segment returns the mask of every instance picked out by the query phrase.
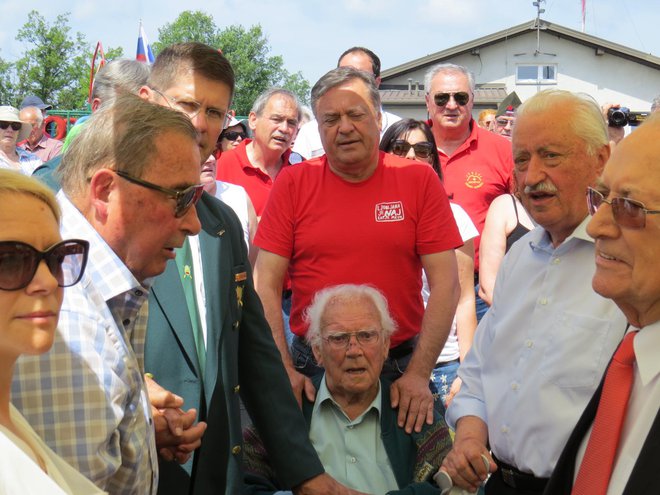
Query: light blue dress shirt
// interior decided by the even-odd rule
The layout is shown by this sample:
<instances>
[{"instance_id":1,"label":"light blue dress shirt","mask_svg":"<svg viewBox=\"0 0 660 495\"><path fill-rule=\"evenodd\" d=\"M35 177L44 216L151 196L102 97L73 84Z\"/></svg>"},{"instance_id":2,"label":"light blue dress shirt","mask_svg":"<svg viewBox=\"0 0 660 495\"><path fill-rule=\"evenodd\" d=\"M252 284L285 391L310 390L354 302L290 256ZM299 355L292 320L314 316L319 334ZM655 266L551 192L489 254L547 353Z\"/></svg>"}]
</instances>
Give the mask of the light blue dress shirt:
<instances>
[{"instance_id":1,"label":"light blue dress shirt","mask_svg":"<svg viewBox=\"0 0 660 495\"><path fill-rule=\"evenodd\" d=\"M491 449L498 458L538 477L549 476L572 430L598 385L612 353L625 333L626 321L616 305L593 291L591 283L595 268L593 240L585 233L588 216L562 244L554 248L546 231L539 226L517 241L505 257L497 275L493 304L477 328L472 348L459 368L459 375L463 381L461 389L448 409L447 423L454 428L458 419L468 415L477 416L487 423Z\"/></svg>"}]
</instances>

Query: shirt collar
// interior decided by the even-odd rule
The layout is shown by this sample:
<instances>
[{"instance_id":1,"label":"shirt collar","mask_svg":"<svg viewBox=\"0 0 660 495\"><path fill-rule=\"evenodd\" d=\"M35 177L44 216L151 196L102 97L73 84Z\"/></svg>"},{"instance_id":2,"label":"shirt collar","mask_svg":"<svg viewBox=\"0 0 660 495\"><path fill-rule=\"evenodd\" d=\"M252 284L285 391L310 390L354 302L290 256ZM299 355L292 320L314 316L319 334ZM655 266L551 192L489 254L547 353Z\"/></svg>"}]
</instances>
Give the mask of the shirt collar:
<instances>
[{"instance_id":1,"label":"shirt collar","mask_svg":"<svg viewBox=\"0 0 660 495\"><path fill-rule=\"evenodd\" d=\"M123 262L71 201L61 189L57 195L58 201L62 209L62 222L61 233L64 238L76 238L87 240L90 244L88 262L85 270L84 279L89 279L100 292L105 301L109 301L119 295L134 290L148 292L152 279L141 284L134 276Z\"/></svg>"},{"instance_id":2,"label":"shirt collar","mask_svg":"<svg viewBox=\"0 0 660 495\"><path fill-rule=\"evenodd\" d=\"M634 338L634 345L636 360L642 383L645 386L660 374L660 361L658 358L657 353L660 348L660 320L639 330L639 334ZM629 331L634 331L638 329L631 327Z\"/></svg>"},{"instance_id":3,"label":"shirt collar","mask_svg":"<svg viewBox=\"0 0 660 495\"><path fill-rule=\"evenodd\" d=\"M326 385L326 375L324 374L320 383L319 389L317 391L317 397L313 409L313 414L316 414L323 404L326 403L334 405L339 411L343 411L340 405L335 401ZM367 406L362 414L350 422L355 423L359 423L362 419L370 410L375 409L380 418L381 411L382 393L380 379L378 385L378 391L373 401Z\"/></svg>"},{"instance_id":4,"label":"shirt collar","mask_svg":"<svg viewBox=\"0 0 660 495\"><path fill-rule=\"evenodd\" d=\"M579 241L586 241L593 244L594 240L586 233L586 227L591 217L587 215L583 220L565 240L560 245L555 248L552 243L550 235L543 227L539 226L531 231L529 243L533 250L541 250L546 252L553 253L557 250L562 250L567 249L566 246L569 246Z\"/></svg>"}]
</instances>

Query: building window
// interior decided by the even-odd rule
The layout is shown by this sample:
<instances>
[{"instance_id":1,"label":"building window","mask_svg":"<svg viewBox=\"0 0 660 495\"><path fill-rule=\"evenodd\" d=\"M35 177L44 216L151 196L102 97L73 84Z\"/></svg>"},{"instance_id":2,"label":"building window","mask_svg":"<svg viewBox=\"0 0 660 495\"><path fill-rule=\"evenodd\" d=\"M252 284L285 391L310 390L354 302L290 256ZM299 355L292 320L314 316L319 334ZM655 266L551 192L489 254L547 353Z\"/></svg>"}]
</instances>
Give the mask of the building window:
<instances>
[{"instance_id":1,"label":"building window","mask_svg":"<svg viewBox=\"0 0 660 495\"><path fill-rule=\"evenodd\" d=\"M557 84L557 68L556 64L545 64L533 65L530 64L526 65L516 65L516 83L521 84Z\"/></svg>"}]
</instances>

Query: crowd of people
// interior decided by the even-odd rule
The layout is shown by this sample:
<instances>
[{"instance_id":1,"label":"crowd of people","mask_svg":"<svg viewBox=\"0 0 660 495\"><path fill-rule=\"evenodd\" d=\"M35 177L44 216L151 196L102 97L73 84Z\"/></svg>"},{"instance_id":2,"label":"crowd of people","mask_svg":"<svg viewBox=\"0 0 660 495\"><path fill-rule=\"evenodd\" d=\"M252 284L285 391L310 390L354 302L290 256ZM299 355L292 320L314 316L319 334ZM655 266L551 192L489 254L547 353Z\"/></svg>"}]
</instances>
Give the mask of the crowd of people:
<instances>
[{"instance_id":1,"label":"crowd of people","mask_svg":"<svg viewBox=\"0 0 660 495\"><path fill-rule=\"evenodd\" d=\"M230 109L236 82L232 66L219 50L193 41L164 48L151 67L139 61L115 60L99 70L91 93L92 113L61 143L44 132L49 104L28 95L20 107L0 106L0 353L4 356L0 384L0 493L127 494L410 494L656 494L660 488L658 464L660 425L660 276L654 267L660 246L660 112L615 144L603 109L590 96L557 89L543 90L523 102L513 92L498 107L473 118L475 79L466 67L443 63L427 69L424 86L429 120L402 119L383 110L379 95L380 59L366 47L350 47L311 90L312 119L292 91L271 87L257 98L246 120L237 120Z\"/></svg>"}]
</instances>

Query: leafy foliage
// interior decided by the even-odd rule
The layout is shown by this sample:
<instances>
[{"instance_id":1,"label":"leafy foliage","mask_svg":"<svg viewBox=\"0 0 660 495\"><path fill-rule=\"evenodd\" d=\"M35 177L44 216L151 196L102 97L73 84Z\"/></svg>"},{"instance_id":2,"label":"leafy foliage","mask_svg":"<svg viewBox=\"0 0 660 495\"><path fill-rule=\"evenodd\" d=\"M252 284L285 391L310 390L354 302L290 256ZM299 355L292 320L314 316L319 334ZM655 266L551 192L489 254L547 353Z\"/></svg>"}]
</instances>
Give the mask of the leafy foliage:
<instances>
[{"instance_id":1,"label":"leafy foliage","mask_svg":"<svg viewBox=\"0 0 660 495\"><path fill-rule=\"evenodd\" d=\"M17 106L24 96L31 94L39 96L42 100L62 109L77 109L84 108L88 93L91 51L90 45L81 33L72 34L69 25L69 13L59 14L51 25L36 11L32 10L28 15L28 20L18 32L16 39L25 44L25 50L22 57L12 64L0 60L0 78L3 82L0 91L1 100ZM107 50L106 59L119 57L124 53L121 48Z\"/></svg>"},{"instance_id":2,"label":"leafy foliage","mask_svg":"<svg viewBox=\"0 0 660 495\"><path fill-rule=\"evenodd\" d=\"M310 85L300 72L291 75L284 67L283 57L269 54L271 50L267 38L258 24L247 29L239 25L233 25L221 30L216 26L212 16L200 11L185 11L173 22L167 24L159 29L159 41L153 44L156 52L173 43L191 41L198 41L220 49L233 66L236 76L236 88L233 105L238 115L247 115L254 101L260 93L273 86L284 87L294 92L304 104L309 102Z\"/></svg>"}]
</instances>

